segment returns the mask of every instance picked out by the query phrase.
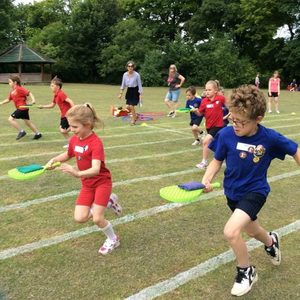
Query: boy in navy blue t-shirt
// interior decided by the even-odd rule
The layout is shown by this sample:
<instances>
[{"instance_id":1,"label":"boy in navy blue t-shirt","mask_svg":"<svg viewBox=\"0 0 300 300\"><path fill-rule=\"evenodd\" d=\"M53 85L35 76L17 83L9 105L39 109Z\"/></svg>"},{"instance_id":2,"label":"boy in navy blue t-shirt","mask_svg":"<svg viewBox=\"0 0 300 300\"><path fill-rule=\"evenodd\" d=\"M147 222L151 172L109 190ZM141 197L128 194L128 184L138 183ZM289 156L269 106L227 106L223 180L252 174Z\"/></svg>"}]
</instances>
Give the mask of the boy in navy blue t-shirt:
<instances>
[{"instance_id":1,"label":"boy in navy blue t-shirt","mask_svg":"<svg viewBox=\"0 0 300 300\"><path fill-rule=\"evenodd\" d=\"M201 144L200 140L200 136L204 133L202 132L204 131L199 128L203 118L203 116L199 116L193 112L191 110L190 115L190 124L193 135L195 139L195 140L192 144L193 146ZM202 99L197 97L196 96L196 88L193 86L191 86L186 89L186 100L187 98L186 104L186 108L193 109L198 109L200 106Z\"/></svg>"},{"instance_id":2,"label":"boy in navy blue t-shirt","mask_svg":"<svg viewBox=\"0 0 300 300\"><path fill-rule=\"evenodd\" d=\"M214 158L207 168L202 181L205 185L208 193L211 189L210 184L221 167L223 160L227 161L224 176L224 190L228 206L232 210L232 214L224 228L224 235L235 253L237 261L237 275L231 291L231 295L240 296L250 291L253 283L257 281L257 274L254 266L250 265L248 253L246 244L241 235L244 232L265 244L265 250L274 265L279 265L281 261L279 235L275 232L268 232L260 226L257 220L257 215L264 204L270 190L267 180L267 171L274 157L283 160L286 154L292 156L300 166L300 151L297 144L274 130L266 128L260 124L265 114L266 108L266 101L262 92L252 85L245 85L234 90L229 101L229 107L230 115L228 119L233 126L226 127L219 131L210 145L210 149L214 151Z\"/></svg>"}]
</instances>

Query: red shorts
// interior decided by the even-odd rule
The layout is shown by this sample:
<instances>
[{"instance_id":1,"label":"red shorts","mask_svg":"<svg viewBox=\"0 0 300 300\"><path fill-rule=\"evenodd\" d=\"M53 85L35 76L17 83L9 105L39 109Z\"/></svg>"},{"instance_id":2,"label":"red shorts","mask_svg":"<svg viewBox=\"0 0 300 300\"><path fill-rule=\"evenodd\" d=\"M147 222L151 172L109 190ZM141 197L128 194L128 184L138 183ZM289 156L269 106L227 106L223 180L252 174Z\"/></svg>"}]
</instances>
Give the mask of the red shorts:
<instances>
[{"instance_id":1,"label":"red shorts","mask_svg":"<svg viewBox=\"0 0 300 300\"><path fill-rule=\"evenodd\" d=\"M93 203L94 204L100 205L106 207L109 201L111 192L112 192L112 186L110 185L99 185L98 187L92 188L83 186L81 189L76 201L76 205L80 205L87 206L91 207Z\"/></svg>"}]
</instances>

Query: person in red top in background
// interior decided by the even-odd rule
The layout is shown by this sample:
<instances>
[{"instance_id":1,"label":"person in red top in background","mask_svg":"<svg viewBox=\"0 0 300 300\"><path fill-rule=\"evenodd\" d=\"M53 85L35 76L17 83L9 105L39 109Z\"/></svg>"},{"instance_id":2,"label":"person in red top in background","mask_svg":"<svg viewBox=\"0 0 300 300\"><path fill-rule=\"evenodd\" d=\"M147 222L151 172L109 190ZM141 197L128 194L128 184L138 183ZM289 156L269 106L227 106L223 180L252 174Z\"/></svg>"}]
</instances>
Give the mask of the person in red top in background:
<instances>
[{"instance_id":1,"label":"person in red top in background","mask_svg":"<svg viewBox=\"0 0 300 300\"><path fill-rule=\"evenodd\" d=\"M67 140L69 139L69 132L70 130L68 121L66 117L66 114L69 109L74 106L74 105L73 101L69 98L67 96L62 90L62 81L60 78L54 77L51 82L50 87L54 94L53 100L50 104L44 105L40 105L39 108L41 109L45 108L48 109L53 108L56 104L58 105L61 112L60 131ZM66 147L68 146L63 146Z\"/></svg>"},{"instance_id":2,"label":"person in red top in background","mask_svg":"<svg viewBox=\"0 0 300 300\"><path fill-rule=\"evenodd\" d=\"M33 139L38 139L42 137L42 134L38 130L34 124L30 120L29 113L29 109L20 107L21 106L25 106L29 104L35 104L35 99L33 94L25 88L21 86L21 81L19 76L15 75L11 75L8 81L10 86L12 89L7 99L3 100L0 104L0 106L13 100L16 110L12 113L8 119L11 125L19 131L18 136L17 134L16 140L20 139L26 135L26 133L16 120L17 119L23 119L24 123L35 133ZM31 99L31 103L27 103L27 99L28 95Z\"/></svg>"},{"instance_id":3,"label":"person in red top in background","mask_svg":"<svg viewBox=\"0 0 300 300\"><path fill-rule=\"evenodd\" d=\"M104 214L106 207L112 208L117 215L121 215L122 209L118 202L118 198L116 194L111 194L112 188L112 180L110 172L106 167L103 146L101 139L97 136L93 130L94 126L100 121L91 105L88 103L74 106L67 112L67 118L70 125L70 129L75 136L70 137L68 151L53 158L47 163L47 168L51 169L54 162L64 162L75 156L77 164L77 168L67 164L61 164L60 171L81 179L82 187L78 196L76 203L74 215L75 221L82 223L86 222L91 218L107 238L104 244L99 249L99 254L106 255L120 245L120 239L115 233L110 222L105 219Z\"/></svg>"},{"instance_id":4,"label":"person in red top in background","mask_svg":"<svg viewBox=\"0 0 300 300\"><path fill-rule=\"evenodd\" d=\"M195 166L200 169L206 169L208 162L209 151L210 151L208 147L211 142L216 134L220 130L224 127L223 112L223 107L225 104L225 97L219 93L219 87L218 82L214 81L215 80L211 80L206 83L205 88L205 92L206 98L203 99L199 108L199 110L194 110L194 112L200 116L202 115L205 117L205 121L207 134L203 141L203 156L202 161Z\"/></svg>"},{"instance_id":5,"label":"person in red top in background","mask_svg":"<svg viewBox=\"0 0 300 300\"><path fill-rule=\"evenodd\" d=\"M272 74L274 75L269 79L268 88L268 113L272 113L272 103L274 98L274 104L276 113L278 114L280 113L279 108L279 104L280 86L280 82L279 73L280 72L276 71Z\"/></svg>"}]
</instances>

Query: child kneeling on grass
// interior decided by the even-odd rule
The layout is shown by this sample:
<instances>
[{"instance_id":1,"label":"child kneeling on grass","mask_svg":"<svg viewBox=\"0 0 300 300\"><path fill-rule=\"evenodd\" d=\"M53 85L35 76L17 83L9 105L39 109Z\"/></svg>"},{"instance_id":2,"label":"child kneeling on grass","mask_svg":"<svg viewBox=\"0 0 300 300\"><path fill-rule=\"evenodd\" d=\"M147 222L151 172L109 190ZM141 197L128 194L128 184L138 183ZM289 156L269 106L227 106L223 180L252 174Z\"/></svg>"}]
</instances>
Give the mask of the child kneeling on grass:
<instances>
[{"instance_id":1,"label":"child kneeling on grass","mask_svg":"<svg viewBox=\"0 0 300 300\"><path fill-rule=\"evenodd\" d=\"M233 213L225 225L224 232L225 237L234 251L237 261L237 274L230 294L237 296L241 296L249 292L252 286L257 280L256 268L250 264L246 243L242 237L242 231L262 242L265 246L265 250L274 265L280 265L281 257L279 235L275 232L268 232L260 226L257 220L257 215L265 203L270 189L267 179L267 171L273 158L284 159L286 154L293 156L298 165L300 165L300 152L297 144L274 130L266 128L260 124L266 112L266 101L263 94L256 86L245 85L233 90L229 103L229 110L231 114L228 121L234 126L226 127L219 131L208 148L214 151L214 159L209 165L202 179L206 192L211 191L210 183L221 168L222 162L226 160L226 168L224 176L224 192L227 199L227 204Z\"/></svg>"},{"instance_id":2,"label":"child kneeling on grass","mask_svg":"<svg viewBox=\"0 0 300 300\"><path fill-rule=\"evenodd\" d=\"M120 245L120 239L115 233L110 222L105 219L104 214L106 207L112 208L117 215L121 215L122 209L118 202L118 198L115 194L111 194L112 188L112 181L110 171L106 168L102 141L100 139L93 130L94 126L100 121L91 105L87 103L83 105L76 105L69 109L66 115L70 126L71 131L74 135L69 139L69 146L67 151L51 159L48 163L48 169L52 169L52 164L56 162L64 162L75 156L78 169L68 164L62 164L60 170L73 176L81 179L82 183L82 187L76 202L74 217L75 221L82 223L86 222L91 218L101 231L105 234L107 238L104 244L100 247L99 252L104 255L108 254Z\"/></svg>"}]
</instances>

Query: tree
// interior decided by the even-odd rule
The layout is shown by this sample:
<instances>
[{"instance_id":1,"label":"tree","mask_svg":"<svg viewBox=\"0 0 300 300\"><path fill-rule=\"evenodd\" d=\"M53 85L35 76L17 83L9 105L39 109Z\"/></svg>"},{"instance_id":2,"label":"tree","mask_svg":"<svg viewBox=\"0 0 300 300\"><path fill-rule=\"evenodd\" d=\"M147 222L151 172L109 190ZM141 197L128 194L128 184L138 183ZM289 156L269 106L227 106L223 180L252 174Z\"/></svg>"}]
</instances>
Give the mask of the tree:
<instances>
[{"instance_id":1,"label":"tree","mask_svg":"<svg viewBox=\"0 0 300 300\"><path fill-rule=\"evenodd\" d=\"M154 1L146 0L124 0L119 2L125 12L127 17L134 18L138 20L145 27L153 32L152 41L159 43L163 40L167 41L174 40L177 34L184 34L184 23L191 18L193 13L202 2L201 0L158 0Z\"/></svg>"},{"instance_id":2,"label":"tree","mask_svg":"<svg viewBox=\"0 0 300 300\"><path fill-rule=\"evenodd\" d=\"M120 18L120 11L115 0L86 0L84 1L79 1L73 8L67 30L65 54L72 68L73 80L88 81L97 81L99 78L97 70L97 64L102 64L101 53L104 48L108 46L111 41L112 28Z\"/></svg>"},{"instance_id":3,"label":"tree","mask_svg":"<svg viewBox=\"0 0 300 300\"><path fill-rule=\"evenodd\" d=\"M144 61L146 54L150 52L156 46L151 41L151 31L141 26L137 20L133 19L127 19L119 22L113 29L113 38L111 43L107 47L103 49L101 57L101 62L97 65L99 74L104 78L106 78L114 82L120 82L120 76L124 71L124 66L128 60L134 60L138 68Z\"/></svg>"},{"instance_id":4,"label":"tree","mask_svg":"<svg viewBox=\"0 0 300 300\"><path fill-rule=\"evenodd\" d=\"M11 44L11 40L14 39L13 34L12 36L13 26L10 16L12 15L13 8L12 1L10 0L2 0L0 3L0 50L2 50L6 48Z\"/></svg>"}]
</instances>

